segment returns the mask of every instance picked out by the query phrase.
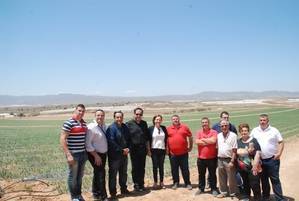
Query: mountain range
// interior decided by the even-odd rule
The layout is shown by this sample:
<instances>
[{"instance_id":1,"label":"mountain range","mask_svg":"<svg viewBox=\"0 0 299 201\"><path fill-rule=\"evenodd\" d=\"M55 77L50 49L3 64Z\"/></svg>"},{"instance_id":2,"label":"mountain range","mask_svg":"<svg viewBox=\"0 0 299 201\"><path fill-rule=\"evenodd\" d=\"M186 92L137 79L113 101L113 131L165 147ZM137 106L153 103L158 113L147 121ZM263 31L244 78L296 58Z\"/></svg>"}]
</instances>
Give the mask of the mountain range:
<instances>
[{"instance_id":1,"label":"mountain range","mask_svg":"<svg viewBox=\"0 0 299 201\"><path fill-rule=\"evenodd\" d=\"M22 96L4 95L0 95L0 106L26 106L57 105L61 105L82 103L86 104L107 103L135 102L152 101L207 101L230 100L259 99L267 99L290 98L299 98L299 92L281 91L273 91L251 92L247 91L231 92L227 92L208 91L200 93L187 95L175 95L153 96L128 97L112 96L99 96L93 95L71 94L46 95L34 96Z\"/></svg>"}]
</instances>

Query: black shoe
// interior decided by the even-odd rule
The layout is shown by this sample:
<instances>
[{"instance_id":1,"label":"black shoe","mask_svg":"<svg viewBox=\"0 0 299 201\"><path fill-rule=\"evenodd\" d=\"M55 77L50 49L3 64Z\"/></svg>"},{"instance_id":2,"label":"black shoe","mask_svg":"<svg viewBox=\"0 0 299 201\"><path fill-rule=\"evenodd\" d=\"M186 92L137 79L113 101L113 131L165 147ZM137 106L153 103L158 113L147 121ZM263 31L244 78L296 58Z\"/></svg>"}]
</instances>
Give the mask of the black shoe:
<instances>
[{"instance_id":1,"label":"black shoe","mask_svg":"<svg viewBox=\"0 0 299 201\"><path fill-rule=\"evenodd\" d=\"M134 185L134 191L137 192L143 192L144 191L144 187L140 186L137 184L138 185Z\"/></svg>"},{"instance_id":2,"label":"black shoe","mask_svg":"<svg viewBox=\"0 0 299 201\"><path fill-rule=\"evenodd\" d=\"M174 183L172 187L173 190L176 190L178 187L178 183Z\"/></svg>"},{"instance_id":3,"label":"black shoe","mask_svg":"<svg viewBox=\"0 0 299 201\"><path fill-rule=\"evenodd\" d=\"M125 190L121 190L121 194L124 195L128 195L132 193L127 189L123 189Z\"/></svg>"},{"instance_id":4,"label":"black shoe","mask_svg":"<svg viewBox=\"0 0 299 201\"><path fill-rule=\"evenodd\" d=\"M110 200L116 200L117 198L116 193L112 193L111 195L110 193Z\"/></svg>"},{"instance_id":5,"label":"black shoe","mask_svg":"<svg viewBox=\"0 0 299 201\"><path fill-rule=\"evenodd\" d=\"M146 190L144 186L140 186L139 188L139 192L142 192Z\"/></svg>"},{"instance_id":6,"label":"black shoe","mask_svg":"<svg viewBox=\"0 0 299 201\"><path fill-rule=\"evenodd\" d=\"M270 196L265 196L261 199L264 201L270 201Z\"/></svg>"}]
</instances>

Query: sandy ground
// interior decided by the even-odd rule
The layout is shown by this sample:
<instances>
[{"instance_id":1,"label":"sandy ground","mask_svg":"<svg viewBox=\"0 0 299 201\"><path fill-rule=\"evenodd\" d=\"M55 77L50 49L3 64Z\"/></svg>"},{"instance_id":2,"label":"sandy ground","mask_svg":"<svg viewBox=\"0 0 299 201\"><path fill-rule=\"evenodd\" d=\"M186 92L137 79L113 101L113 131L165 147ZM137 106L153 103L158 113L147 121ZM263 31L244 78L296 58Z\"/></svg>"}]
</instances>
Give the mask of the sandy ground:
<instances>
[{"instance_id":1,"label":"sandy ground","mask_svg":"<svg viewBox=\"0 0 299 201\"><path fill-rule=\"evenodd\" d=\"M233 200L230 198L222 198L224 199L215 198L208 193L197 196L193 196L197 190L197 173L196 169L191 169L191 181L194 187L191 191L182 187L175 190L171 190L171 178L165 178L166 189L156 190L152 190L149 186L147 192L142 194L133 194L127 197L118 197L118 201L158 201L162 200L167 201L189 201L226 200ZM42 182L30 182L14 184L12 182L2 181L0 183L2 188L4 188L4 196L0 199L1 201L14 200L20 200L27 201L31 200L38 201L64 201L69 200L69 195L65 194L60 195L52 186L49 186ZM281 164L280 175L283 188L284 194L290 200L299 200L299 189L297 185L299 180L299 175L296 171L299 166L299 137L294 137L287 140L285 145L285 149L282 157ZM83 194L83 195L87 201L92 199L90 191ZM10 184L14 185L9 186Z\"/></svg>"}]
</instances>

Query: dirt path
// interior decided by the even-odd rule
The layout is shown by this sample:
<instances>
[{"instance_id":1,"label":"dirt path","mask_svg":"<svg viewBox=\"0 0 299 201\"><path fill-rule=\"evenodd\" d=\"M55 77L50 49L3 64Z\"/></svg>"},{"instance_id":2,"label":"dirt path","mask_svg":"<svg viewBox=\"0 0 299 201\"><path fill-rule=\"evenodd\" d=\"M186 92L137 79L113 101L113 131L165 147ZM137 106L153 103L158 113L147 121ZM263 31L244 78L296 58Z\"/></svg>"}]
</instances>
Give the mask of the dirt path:
<instances>
[{"instance_id":1,"label":"dirt path","mask_svg":"<svg viewBox=\"0 0 299 201\"><path fill-rule=\"evenodd\" d=\"M299 192L298 187L299 175L296 171L296 169L299 169L299 137L294 137L286 141L284 153L282 158L281 163L280 175L284 193L290 200L299 200ZM145 194L141 195L133 195L129 197L119 197L119 201L187 201L191 201L224 200L233 200L229 198L221 199L215 198L208 193L197 196L193 196L197 189L196 187L197 183L197 172L194 168L191 171L191 181L194 187L192 191L188 190L184 188L178 188L177 190L173 190L170 188L159 190L153 190L149 191ZM14 200L20 200L27 201L31 200L52 201L64 201L69 200L69 196L66 194L56 196L57 192L50 190L54 189L50 186L47 186L41 183L37 185L36 184L23 184L15 185L14 188L7 189L7 192L11 192L14 191L14 193L6 193L2 199L0 199L1 201ZM40 191L34 194L38 195L42 195L44 197L35 196L31 196L27 193L21 189ZM91 193L84 193L85 201L92 200ZM170 186L171 182L171 178L166 178L165 184ZM3 181L5 182L1 182L1 186L7 186L11 182L7 182Z\"/></svg>"}]
</instances>

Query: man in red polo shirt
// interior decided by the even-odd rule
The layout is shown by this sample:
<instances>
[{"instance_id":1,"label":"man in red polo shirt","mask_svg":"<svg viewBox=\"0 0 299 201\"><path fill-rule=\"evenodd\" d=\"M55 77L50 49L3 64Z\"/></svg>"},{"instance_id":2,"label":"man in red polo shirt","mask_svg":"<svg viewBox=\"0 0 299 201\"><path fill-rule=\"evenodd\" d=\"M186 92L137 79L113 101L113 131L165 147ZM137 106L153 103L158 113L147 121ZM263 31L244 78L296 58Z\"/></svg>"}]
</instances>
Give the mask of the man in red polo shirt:
<instances>
[{"instance_id":1,"label":"man in red polo shirt","mask_svg":"<svg viewBox=\"0 0 299 201\"><path fill-rule=\"evenodd\" d=\"M197 146L198 144L198 156L197 163L199 178L199 187L198 185L199 190L196 192L196 196L204 192L205 186L205 180L206 170L208 167L208 171L210 176L210 180L211 192L214 196L218 196L218 193L216 185L217 181L216 177L217 159L217 150L216 146L217 140L217 131L210 128L210 120L206 117L201 118L201 123L202 129L197 132L196 141Z\"/></svg>"},{"instance_id":2,"label":"man in red polo shirt","mask_svg":"<svg viewBox=\"0 0 299 201\"><path fill-rule=\"evenodd\" d=\"M168 133L168 138L169 156L171 165L171 169L173 180L173 185L172 189L176 189L179 185L179 167L181 169L186 189L192 190L192 188L190 180L190 175L188 161L188 154L192 149L193 142L192 135L192 134L189 128L185 125L180 123L180 119L178 115L173 115L171 118L172 122L172 126L171 124L167 129Z\"/></svg>"}]
</instances>

